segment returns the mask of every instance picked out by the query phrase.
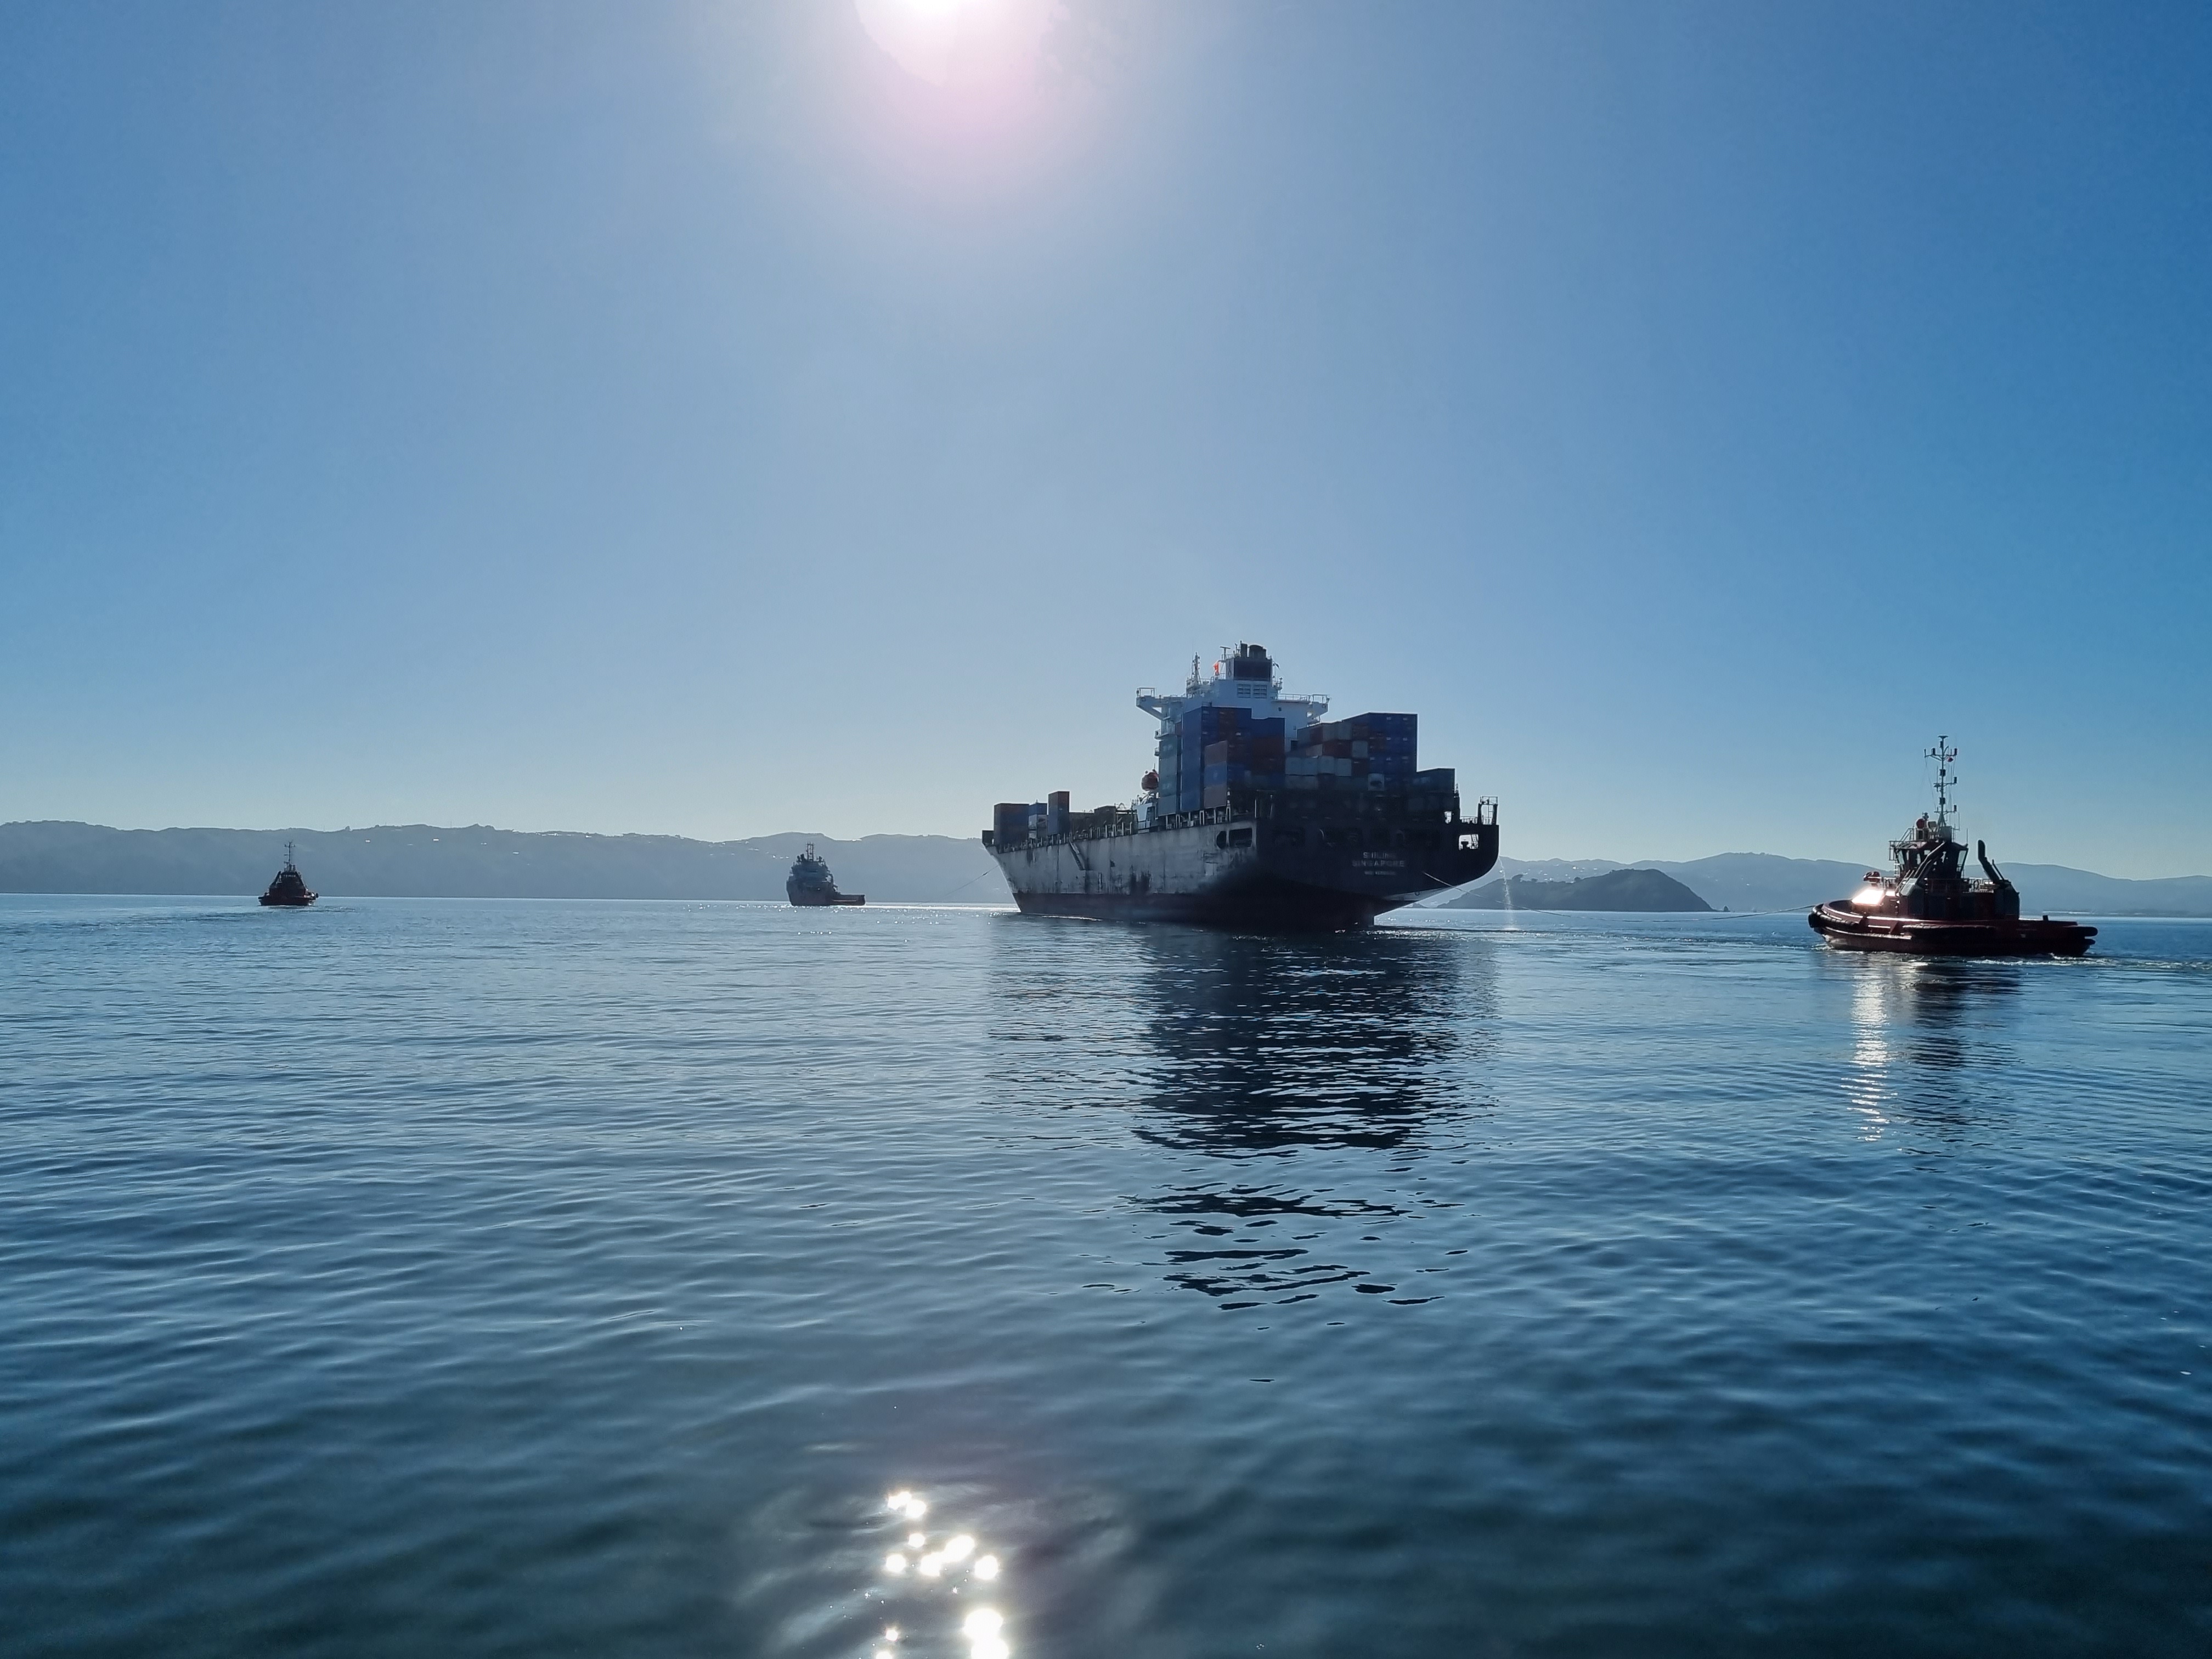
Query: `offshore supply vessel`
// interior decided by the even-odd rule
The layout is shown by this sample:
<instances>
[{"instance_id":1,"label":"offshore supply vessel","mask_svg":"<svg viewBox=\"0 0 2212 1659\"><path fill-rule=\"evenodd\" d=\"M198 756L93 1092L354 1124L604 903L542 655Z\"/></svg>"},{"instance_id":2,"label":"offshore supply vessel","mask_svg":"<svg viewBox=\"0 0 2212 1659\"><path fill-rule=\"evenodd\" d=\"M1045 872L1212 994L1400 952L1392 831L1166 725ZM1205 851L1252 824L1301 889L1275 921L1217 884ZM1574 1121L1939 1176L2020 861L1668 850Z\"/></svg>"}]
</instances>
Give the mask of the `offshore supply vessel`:
<instances>
[{"instance_id":1,"label":"offshore supply vessel","mask_svg":"<svg viewBox=\"0 0 2212 1659\"><path fill-rule=\"evenodd\" d=\"M810 842L794 861L787 879L787 896L791 905L801 907L859 906L866 903L865 895L845 895L839 891L825 861L817 855L814 844Z\"/></svg>"},{"instance_id":2,"label":"offshore supply vessel","mask_svg":"<svg viewBox=\"0 0 2212 1659\"><path fill-rule=\"evenodd\" d=\"M1326 696L1286 696L1265 647L1241 643L1203 674L1198 659L1180 696L1139 690L1136 705L1158 722L1156 767L1145 774L1134 803L1073 812L1064 790L1037 804L1000 803L981 842L998 860L1022 912L1096 919L1324 930L1354 928L1428 893L1473 881L1489 872L1499 855L1496 803L1484 799L1463 814L1453 769L1419 769L1414 714L1370 714L1329 722Z\"/></svg>"},{"instance_id":3,"label":"offshore supply vessel","mask_svg":"<svg viewBox=\"0 0 2212 1659\"><path fill-rule=\"evenodd\" d=\"M264 907L302 908L313 904L319 895L307 888L303 877L296 866L294 843L287 842L285 864L258 901Z\"/></svg>"},{"instance_id":4,"label":"offshore supply vessel","mask_svg":"<svg viewBox=\"0 0 2212 1659\"><path fill-rule=\"evenodd\" d=\"M1926 955L1979 956L2083 955L2096 937L2096 928L2063 920L2021 918L2018 890L1988 858L1985 843L1977 840L1974 851L1987 879L1974 882L1964 873L1965 847L1952 833L1950 794L1958 780L1948 769L1958 752L1942 736L1927 757L1937 761L1936 813L1921 816L1906 836L1891 843L1893 871L1868 871L1862 888L1850 897L1826 902L1808 913L1808 923L1832 945L1847 949Z\"/></svg>"}]
</instances>

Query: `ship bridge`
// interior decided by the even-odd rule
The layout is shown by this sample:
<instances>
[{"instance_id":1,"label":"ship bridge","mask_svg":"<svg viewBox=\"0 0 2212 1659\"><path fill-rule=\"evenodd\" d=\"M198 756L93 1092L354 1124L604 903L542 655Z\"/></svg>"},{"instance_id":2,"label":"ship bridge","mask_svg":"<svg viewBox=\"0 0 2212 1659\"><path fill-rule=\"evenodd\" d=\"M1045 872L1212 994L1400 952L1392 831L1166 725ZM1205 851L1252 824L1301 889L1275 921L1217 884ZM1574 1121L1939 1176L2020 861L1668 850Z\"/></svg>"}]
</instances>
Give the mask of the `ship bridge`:
<instances>
[{"instance_id":1,"label":"ship bridge","mask_svg":"<svg viewBox=\"0 0 2212 1659\"><path fill-rule=\"evenodd\" d=\"M1136 705L1161 721L1165 732L1173 730L1188 711L1207 707L1243 708L1255 720L1283 719L1286 734L1312 723L1328 711L1330 698L1324 695L1285 696L1265 646L1241 642L1233 648L1224 647L1207 673L1202 658L1193 657L1189 678L1181 695L1164 695L1150 687L1139 689Z\"/></svg>"},{"instance_id":2,"label":"ship bridge","mask_svg":"<svg viewBox=\"0 0 2212 1659\"><path fill-rule=\"evenodd\" d=\"M1266 647L1242 641L1232 649L1224 647L1207 673L1203 659L1193 658L1190 676L1181 695L1164 695L1147 687L1138 690L1136 705L1160 722L1156 743L1157 765L1139 812L1148 822L1155 811L1188 810L1200 801L1209 747L1234 741L1240 733L1261 733L1279 753L1328 712L1330 699L1320 694L1286 696Z\"/></svg>"}]
</instances>

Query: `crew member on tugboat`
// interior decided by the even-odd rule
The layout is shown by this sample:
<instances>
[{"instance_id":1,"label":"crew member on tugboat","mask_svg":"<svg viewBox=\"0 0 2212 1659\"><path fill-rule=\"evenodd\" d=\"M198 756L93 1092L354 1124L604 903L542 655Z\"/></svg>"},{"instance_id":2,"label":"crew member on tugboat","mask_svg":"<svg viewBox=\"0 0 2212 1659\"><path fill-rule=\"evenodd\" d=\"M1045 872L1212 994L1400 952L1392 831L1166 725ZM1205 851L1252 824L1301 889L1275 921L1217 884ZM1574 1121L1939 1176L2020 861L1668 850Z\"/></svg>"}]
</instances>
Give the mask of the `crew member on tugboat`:
<instances>
[{"instance_id":1,"label":"crew member on tugboat","mask_svg":"<svg viewBox=\"0 0 2212 1659\"><path fill-rule=\"evenodd\" d=\"M2082 955L2094 940L2097 930L2072 921L2021 918L2018 891L1990 860L1984 842L1975 842L1976 855L1987 879L1973 881L1964 874L1965 846L1953 834L1951 793L1959 780L1948 769L1959 752L1941 736L1928 757L1936 759L1936 811L1921 816L1907 836L1891 843L1893 872L1868 872L1863 887L1849 898L1825 902L1808 914L1808 924L1833 946L1854 950L1961 956Z\"/></svg>"}]
</instances>

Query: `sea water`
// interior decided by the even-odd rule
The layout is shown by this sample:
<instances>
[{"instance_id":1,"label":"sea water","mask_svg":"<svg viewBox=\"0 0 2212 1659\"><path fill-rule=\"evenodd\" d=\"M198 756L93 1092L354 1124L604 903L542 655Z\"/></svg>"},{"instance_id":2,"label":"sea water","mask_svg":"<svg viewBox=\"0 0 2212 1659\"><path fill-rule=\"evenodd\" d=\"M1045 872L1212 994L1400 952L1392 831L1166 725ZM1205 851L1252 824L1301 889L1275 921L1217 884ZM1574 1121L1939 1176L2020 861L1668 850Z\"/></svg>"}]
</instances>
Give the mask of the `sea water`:
<instances>
[{"instance_id":1,"label":"sea water","mask_svg":"<svg viewBox=\"0 0 2212 1659\"><path fill-rule=\"evenodd\" d=\"M234 900L0 899L0 1650L10 1655L1036 1656L2200 1654L2212 1650L2212 925L2112 921L2086 961L1920 962L1838 954L1789 917L1552 918L1425 912L1356 936L1298 939L1054 922L986 909L329 900L298 913Z\"/></svg>"}]
</instances>

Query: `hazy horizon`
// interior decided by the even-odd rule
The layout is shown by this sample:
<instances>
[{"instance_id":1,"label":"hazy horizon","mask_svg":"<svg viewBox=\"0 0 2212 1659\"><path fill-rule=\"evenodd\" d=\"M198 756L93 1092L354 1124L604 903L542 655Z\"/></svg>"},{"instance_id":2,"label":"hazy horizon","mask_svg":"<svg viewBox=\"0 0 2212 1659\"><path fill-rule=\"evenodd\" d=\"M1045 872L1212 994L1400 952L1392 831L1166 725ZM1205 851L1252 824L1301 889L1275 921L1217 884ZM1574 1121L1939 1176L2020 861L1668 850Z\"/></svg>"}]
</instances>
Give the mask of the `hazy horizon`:
<instances>
[{"instance_id":1,"label":"hazy horizon","mask_svg":"<svg viewBox=\"0 0 2212 1659\"><path fill-rule=\"evenodd\" d=\"M1423 759L1498 800L1509 857L1689 859L1731 849L1870 861L1928 801L1923 752L1944 732L1962 751L1962 821L1998 858L2141 878L2212 872L2212 13L2196 6L1418 4L1388 9L1014 0L520 4L293 8L254 0L211 11L134 3L11 9L0 33L0 819L167 825L447 823L737 841L775 833L975 835L996 799L1127 799L1148 762L1150 724L1130 699L1238 638L1267 644L1293 689L1421 716Z\"/></svg>"},{"instance_id":2,"label":"hazy horizon","mask_svg":"<svg viewBox=\"0 0 2212 1659\"><path fill-rule=\"evenodd\" d=\"M388 821L356 825L95 824L83 820L42 819L0 821L0 830L24 823L78 823L90 829L143 833L211 833L278 836L292 833L332 835L376 830L480 829L504 834L675 839L708 845L802 839L849 845L871 839L938 839L975 844L978 837L924 830L867 830L842 833L820 829L781 829L736 836L694 836L667 830L585 830L556 826L536 828L477 822L441 824L425 821ZM1677 855L1649 851L1560 853L1528 848L1501 855L1498 869L1533 865L1631 867L1644 865L1674 865L1725 858L1772 858L1799 863L1886 864L1886 851L1867 859L1848 854L1771 848L1723 847ZM2006 859L2007 865L2042 868L2062 867L2105 877L2117 873L2092 866L2054 866L2053 861ZM2118 876L2119 879L2154 880L2205 877L2210 872L2179 870Z\"/></svg>"}]
</instances>

